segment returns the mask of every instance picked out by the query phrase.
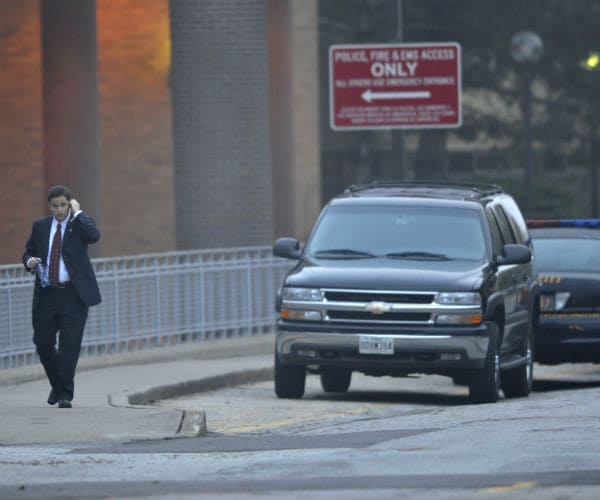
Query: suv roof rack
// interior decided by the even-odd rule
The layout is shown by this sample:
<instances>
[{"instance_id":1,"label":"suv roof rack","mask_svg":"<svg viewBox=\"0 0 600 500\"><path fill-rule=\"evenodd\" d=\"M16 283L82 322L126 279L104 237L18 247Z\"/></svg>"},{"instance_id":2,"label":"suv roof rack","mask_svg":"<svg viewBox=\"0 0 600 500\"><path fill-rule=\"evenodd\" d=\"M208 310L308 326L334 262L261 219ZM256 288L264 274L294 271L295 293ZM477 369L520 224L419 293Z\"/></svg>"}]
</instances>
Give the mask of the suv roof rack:
<instances>
[{"instance_id":1,"label":"suv roof rack","mask_svg":"<svg viewBox=\"0 0 600 500\"><path fill-rule=\"evenodd\" d=\"M441 194L442 190L446 195L453 191L455 195L465 196L469 198L479 198L490 195L503 193L502 188L496 184L492 184L461 182L456 183L439 181L374 181L367 184L357 184L348 186L343 193L348 194L359 193L364 191L382 189L392 189L398 193L407 194L419 190L426 194L430 195Z\"/></svg>"}]
</instances>

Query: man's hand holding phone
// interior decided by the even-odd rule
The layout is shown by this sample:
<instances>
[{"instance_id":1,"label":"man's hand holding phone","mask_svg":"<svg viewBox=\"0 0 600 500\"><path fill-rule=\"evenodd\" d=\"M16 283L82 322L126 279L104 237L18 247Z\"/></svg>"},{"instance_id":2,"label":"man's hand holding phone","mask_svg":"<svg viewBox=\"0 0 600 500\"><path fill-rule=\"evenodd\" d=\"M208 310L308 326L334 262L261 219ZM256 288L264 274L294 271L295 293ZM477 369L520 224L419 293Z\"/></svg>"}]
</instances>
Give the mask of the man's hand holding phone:
<instances>
[{"instance_id":1,"label":"man's hand holding phone","mask_svg":"<svg viewBox=\"0 0 600 500\"><path fill-rule=\"evenodd\" d=\"M70 201L70 206L73 213L76 213L80 211L81 210L80 205L80 203L74 198L73 197Z\"/></svg>"}]
</instances>

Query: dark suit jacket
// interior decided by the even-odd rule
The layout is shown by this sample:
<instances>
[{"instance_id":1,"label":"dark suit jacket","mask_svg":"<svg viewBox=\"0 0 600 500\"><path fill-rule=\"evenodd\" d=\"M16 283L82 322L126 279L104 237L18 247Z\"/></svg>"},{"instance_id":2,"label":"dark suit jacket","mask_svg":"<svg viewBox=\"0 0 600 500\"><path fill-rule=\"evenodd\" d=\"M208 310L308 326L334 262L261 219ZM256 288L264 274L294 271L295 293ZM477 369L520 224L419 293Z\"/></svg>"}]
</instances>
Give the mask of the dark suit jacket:
<instances>
[{"instance_id":1,"label":"dark suit jacket","mask_svg":"<svg viewBox=\"0 0 600 500\"><path fill-rule=\"evenodd\" d=\"M73 287L86 306L92 306L101 303L101 297L96 278L87 250L88 245L97 242L100 238L100 232L91 217L82 212L77 217L69 219L62 242L62 256ZM22 257L22 261L25 266L29 257L39 257L46 263L49 247L49 237L52 220L51 216L34 221L30 236L26 244L26 249ZM33 310L35 310L39 301L40 283L36 275L33 302Z\"/></svg>"}]
</instances>

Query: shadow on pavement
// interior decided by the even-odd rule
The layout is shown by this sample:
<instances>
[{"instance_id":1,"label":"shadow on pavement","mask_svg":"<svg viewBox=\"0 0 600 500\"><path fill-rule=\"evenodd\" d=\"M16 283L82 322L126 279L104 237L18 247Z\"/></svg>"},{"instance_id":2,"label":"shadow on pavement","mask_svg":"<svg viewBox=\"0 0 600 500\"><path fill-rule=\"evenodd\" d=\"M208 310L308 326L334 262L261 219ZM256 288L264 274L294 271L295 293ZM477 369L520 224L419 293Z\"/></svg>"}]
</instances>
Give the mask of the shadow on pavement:
<instances>
[{"instance_id":1,"label":"shadow on pavement","mask_svg":"<svg viewBox=\"0 0 600 500\"><path fill-rule=\"evenodd\" d=\"M346 393L327 393L315 395L306 395L305 399L336 401L361 402L403 403L442 406L458 406L467 404L471 404L467 394L462 395L450 394L444 394L429 392L397 392L353 391L351 389Z\"/></svg>"},{"instance_id":2,"label":"shadow on pavement","mask_svg":"<svg viewBox=\"0 0 600 500\"><path fill-rule=\"evenodd\" d=\"M557 380L554 379L550 380L534 380L533 385L533 390L536 392L547 392L565 390L576 390L581 389L596 388L600 387L600 380L591 381Z\"/></svg>"}]
</instances>

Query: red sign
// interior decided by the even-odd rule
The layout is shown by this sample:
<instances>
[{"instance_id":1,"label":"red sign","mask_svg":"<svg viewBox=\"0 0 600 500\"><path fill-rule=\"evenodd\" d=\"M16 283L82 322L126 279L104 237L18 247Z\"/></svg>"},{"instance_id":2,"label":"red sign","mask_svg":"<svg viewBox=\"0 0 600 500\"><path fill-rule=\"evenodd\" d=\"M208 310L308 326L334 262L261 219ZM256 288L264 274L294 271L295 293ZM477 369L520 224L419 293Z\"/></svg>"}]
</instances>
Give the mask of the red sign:
<instances>
[{"instance_id":1,"label":"red sign","mask_svg":"<svg viewBox=\"0 0 600 500\"><path fill-rule=\"evenodd\" d=\"M358 130L382 128L447 128L461 126L461 115L460 46L456 43L418 43L420 44L344 45L331 46L329 53L330 79L330 111L331 127L335 130Z\"/></svg>"}]
</instances>

